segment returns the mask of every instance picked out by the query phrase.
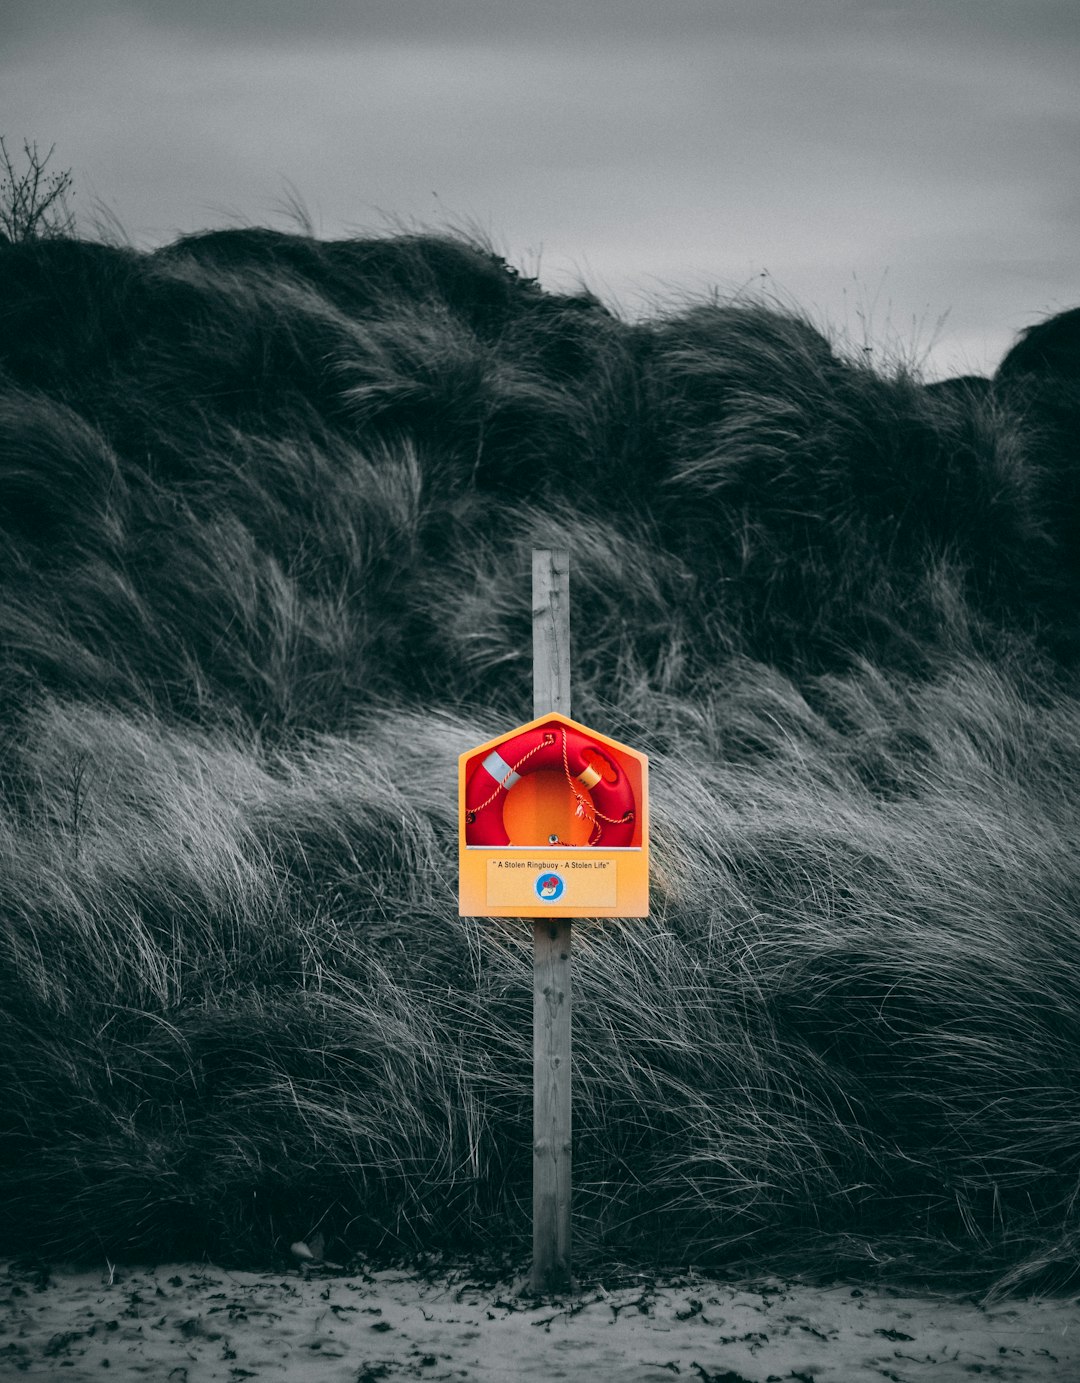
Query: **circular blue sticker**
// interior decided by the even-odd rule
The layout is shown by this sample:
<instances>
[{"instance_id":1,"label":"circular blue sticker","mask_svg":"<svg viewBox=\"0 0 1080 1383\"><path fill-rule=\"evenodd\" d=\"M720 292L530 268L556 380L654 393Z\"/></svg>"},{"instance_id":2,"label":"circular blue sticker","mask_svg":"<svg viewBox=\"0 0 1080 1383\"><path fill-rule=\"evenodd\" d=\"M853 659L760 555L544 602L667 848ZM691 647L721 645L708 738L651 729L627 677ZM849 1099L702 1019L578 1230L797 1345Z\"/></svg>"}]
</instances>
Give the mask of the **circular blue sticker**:
<instances>
[{"instance_id":1,"label":"circular blue sticker","mask_svg":"<svg viewBox=\"0 0 1080 1383\"><path fill-rule=\"evenodd\" d=\"M561 897L565 890L565 882L558 874L551 872L541 873L536 882L535 889L538 897L544 902L555 902Z\"/></svg>"}]
</instances>

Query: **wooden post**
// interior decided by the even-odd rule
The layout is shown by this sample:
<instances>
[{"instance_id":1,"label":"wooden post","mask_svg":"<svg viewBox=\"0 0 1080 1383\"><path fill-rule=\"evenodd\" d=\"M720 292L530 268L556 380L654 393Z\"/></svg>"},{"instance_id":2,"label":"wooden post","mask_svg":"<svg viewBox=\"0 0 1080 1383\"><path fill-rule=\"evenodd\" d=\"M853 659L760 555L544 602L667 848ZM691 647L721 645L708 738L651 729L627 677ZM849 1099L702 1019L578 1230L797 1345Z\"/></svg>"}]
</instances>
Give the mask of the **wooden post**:
<instances>
[{"instance_id":1,"label":"wooden post","mask_svg":"<svg viewBox=\"0 0 1080 1383\"><path fill-rule=\"evenodd\" d=\"M569 555L566 549L534 549L532 553L533 679L533 718L556 712L571 717L571 692L569 632Z\"/></svg>"},{"instance_id":2,"label":"wooden post","mask_svg":"<svg viewBox=\"0 0 1080 1383\"><path fill-rule=\"evenodd\" d=\"M534 920L534 1015L533 1240L532 1291L542 1294L571 1291L571 958L572 924L570 918L538 918ZM534 718L555 711L570 716L569 584L569 553L565 550L533 550L532 578Z\"/></svg>"}]
</instances>

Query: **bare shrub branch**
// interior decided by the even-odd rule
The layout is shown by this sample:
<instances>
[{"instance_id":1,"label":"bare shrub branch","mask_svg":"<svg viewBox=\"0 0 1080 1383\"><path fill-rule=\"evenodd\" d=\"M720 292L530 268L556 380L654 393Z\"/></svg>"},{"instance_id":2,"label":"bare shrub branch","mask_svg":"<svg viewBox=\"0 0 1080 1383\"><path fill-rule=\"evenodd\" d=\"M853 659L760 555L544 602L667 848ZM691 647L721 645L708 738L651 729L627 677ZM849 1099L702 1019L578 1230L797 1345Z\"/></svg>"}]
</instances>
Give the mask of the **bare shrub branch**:
<instances>
[{"instance_id":1,"label":"bare shrub branch","mask_svg":"<svg viewBox=\"0 0 1080 1383\"><path fill-rule=\"evenodd\" d=\"M23 139L25 168L18 170L4 140L0 135L0 232L11 241L18 242L69 235L74 231L75 217L68 205L68 197L73 194L71 170L49 171L48 166L55 149L55 144L42 157L36 144Z\"/></svg>"}]
</instances>

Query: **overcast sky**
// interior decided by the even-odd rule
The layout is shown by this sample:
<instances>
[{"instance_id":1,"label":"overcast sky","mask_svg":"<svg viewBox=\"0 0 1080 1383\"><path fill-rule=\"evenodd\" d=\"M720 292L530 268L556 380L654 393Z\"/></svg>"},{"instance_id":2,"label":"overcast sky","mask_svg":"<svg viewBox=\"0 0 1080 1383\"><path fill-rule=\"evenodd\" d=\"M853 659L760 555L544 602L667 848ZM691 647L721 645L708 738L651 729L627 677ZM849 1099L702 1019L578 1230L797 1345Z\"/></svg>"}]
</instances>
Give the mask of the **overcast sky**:
<instances>
[{"instance_id":1,"label":"overcast sky","mask_svg":"<svg viewBox=\"0 0 1080 1383\"><path fill-rule=\"evenodd\" d=\"M513 263L555 288L583 283L628 316L717 290L724 296L761 286L854 340L924 359L928 376L991 371L1017 331L1049 313L1080 304L1080 4L1075 0L464 0L0 0L0 131L16 149L25 135L75 174L75 209L84 233L104 207L137 245L151 247L192 229L235 224L289 225L285 205L293 189L322 236L386 231L391 225L477 228Z\"/></svg>"}]
</instances>

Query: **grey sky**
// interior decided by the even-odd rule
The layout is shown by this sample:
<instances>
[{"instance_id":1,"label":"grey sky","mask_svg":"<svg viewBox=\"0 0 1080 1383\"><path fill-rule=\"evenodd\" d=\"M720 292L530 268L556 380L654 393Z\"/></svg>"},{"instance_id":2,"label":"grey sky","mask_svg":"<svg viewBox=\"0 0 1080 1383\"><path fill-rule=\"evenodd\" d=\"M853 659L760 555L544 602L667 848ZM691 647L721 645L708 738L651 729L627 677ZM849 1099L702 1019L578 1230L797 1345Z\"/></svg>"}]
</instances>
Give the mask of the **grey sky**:
<instances>
[{"instance_id":1,"label":"grey sky","mask_svg":"<svg viewBox=\"0 0 1080 1383\"><path fill-rule=\"evenodd\" d=\"M140 245L157 244L181 231L228 223L287 223L281 208L292 185L324 235L384 230L393 219L416 226L475 225L512 261L556 288L582 281L628 313L717 288L723 294L760 285L855 338L916 353L931 346L938 320L948 313L926 365L930 375L991 369L1018 329L1080 300L1080 7L1071 0L795 0L489 0L93 0L6 0L0 12L0 133L57 145L57 160L76 174L76 209L86 226L97 198Z\"/></svg>"}]
</instances>

